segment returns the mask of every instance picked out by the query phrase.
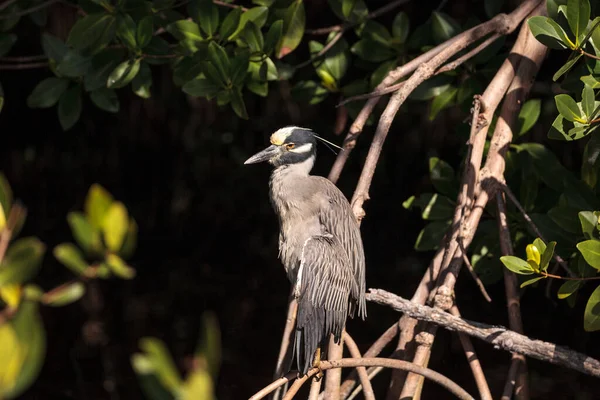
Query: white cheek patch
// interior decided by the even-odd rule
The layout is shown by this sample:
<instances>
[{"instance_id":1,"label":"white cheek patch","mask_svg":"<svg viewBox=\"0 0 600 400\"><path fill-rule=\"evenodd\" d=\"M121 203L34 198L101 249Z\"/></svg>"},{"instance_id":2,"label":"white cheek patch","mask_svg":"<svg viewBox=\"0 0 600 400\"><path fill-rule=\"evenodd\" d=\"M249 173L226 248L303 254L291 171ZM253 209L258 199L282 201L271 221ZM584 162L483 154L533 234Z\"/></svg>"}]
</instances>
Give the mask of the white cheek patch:
<instances>
[{"instance_id":1,"label":"white cheek patch","mask_svg":"<svg viewBox=\"0 0 600 400\"><path fill-rule=\"evenodd\" d=\"M310 143L307 143L291 150L289 151L296 153L301 154L310 152L312 150L312 146L314 146Z\"/></svg>"}]
</instances>

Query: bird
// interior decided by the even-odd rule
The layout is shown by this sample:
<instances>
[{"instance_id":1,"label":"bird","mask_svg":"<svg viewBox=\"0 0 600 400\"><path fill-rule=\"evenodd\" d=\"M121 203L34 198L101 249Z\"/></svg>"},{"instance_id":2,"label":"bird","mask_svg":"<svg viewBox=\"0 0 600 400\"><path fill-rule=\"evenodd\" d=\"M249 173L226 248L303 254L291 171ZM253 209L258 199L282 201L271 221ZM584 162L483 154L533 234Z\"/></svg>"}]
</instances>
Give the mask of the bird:
<instances>
[{"instance_id":1,"label":"bird","mask_svg":"<svg viewBox=\"0 0 600 400\"><path fill-rule=\"evenodd\" d=\"M269 180L270 201L279 221L279 256L292 286L292 294L298 303L294 342L294 352L299 372L304 375L313 367L318 367L331 333L338 344L348 316L354 318L356 311L363 321L366 317L365 283L365 255L359 227L347 198L330 180L320 176L310 175L316 158L318 139L328 142L314 133L311 129L292 126L286 126L274 132L270 137L270 146L249 158L244 164L267 162L274 167Z\"/></svg>"}]
</instances>

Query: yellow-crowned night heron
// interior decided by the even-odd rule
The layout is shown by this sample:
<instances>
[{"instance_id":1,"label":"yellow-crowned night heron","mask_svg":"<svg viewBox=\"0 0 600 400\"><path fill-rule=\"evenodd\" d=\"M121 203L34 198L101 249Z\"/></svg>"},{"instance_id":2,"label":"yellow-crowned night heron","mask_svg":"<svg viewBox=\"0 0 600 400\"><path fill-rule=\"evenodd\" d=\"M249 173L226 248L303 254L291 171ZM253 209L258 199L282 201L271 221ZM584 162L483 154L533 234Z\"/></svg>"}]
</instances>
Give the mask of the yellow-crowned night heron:
<instances>
[{"instance_id":1,"label":"yellow-crowned night heron","mask_svg":"<svg viewBox=\"0 0 600 400\"><path fill-rule=\"evenodd\" d=\"M270 196L272 204L279 218L280 229L279 244L279 256L293 286L293 294L298 302L295 343L295 351L299 370L304 374L311 368L314 356L318 363L320 359L320 349L325 345L331 333L338 342L348 316L353 317L357 307L359 316L364 319L366 315L365 290L365 260L360 231L348 201L339 189L326 178L309 175L316 157L316 136L311 130L297 127L285 127L272 134L270 140L272 145L248 159L244 164L250 164L267 161L275 167L270 179Z\"/></svg>"}]
</instances>

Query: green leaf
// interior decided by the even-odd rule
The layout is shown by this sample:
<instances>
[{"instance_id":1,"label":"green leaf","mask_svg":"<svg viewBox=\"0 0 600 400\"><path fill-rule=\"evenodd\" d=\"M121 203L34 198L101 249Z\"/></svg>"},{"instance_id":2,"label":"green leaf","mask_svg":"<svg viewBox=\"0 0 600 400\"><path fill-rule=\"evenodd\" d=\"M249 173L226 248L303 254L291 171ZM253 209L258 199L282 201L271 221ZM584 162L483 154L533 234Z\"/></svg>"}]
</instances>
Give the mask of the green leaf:
<instances>
[{"instance_id":1,"label":"green leaf","mask_svg":"<svg viewBox=\"0 0 600 400\"><path fill-rule=\"evenodd\" d=\"M219 87L207 79L203 78L199 78L188 82L183 85L182 90L186 93L192 96L198 97L202 97L211 98L215 96L220 89Z\"/></svg>"},{"instance_id":2,"label":"green leaf","mask_svg":"<svg viewBox=\"0 0 600 400\"><path fill-rule=\"evenodd\" d=\"M573 98L567 94L560 94L555 96L555 100L556 106L560 114L566 119L571 122L576 121L581 122L582 120L581 112L577 104Z\"/></svg>"},{"instance_id":3,"label":"green leaf","mask_svg":"<svg viewBox=\"0 0 600 400\"><path fill-rule=\"evenodd\" d=\"M146 57L145 62L152 64L164 64L170 61L168 57L163 57L170 54L170 50L169 43L165 40L157 36L153 36L150 41L150 42L144 49L144 53L150 56L159 56L157 57Z\"/></svg>"},{"instance_id":4,"label":"green leaf","mask_svg":"<svg viewBox=\"0 0 600 400\"><path fill-rule=\"evenodd\" d=\"M165 345L158 339L146 337L141 339L139 345L141 349L145 352L152 367L158 379L164 387L173 392L175 392L182 384L181 378L169 353Z\"/></svg>"},{"instance_id":5,"label":"green leaf","mask_svg":"<svg viewBox=\"0 0 600 400\"><path fill-rule=\"evenodd\" d=\"M317 104L321 102L327 97L328 93L327 89L326 89L316 82L314 81L299 81L292 89L292 96L297 100L305 102L312 105Z\"/></svg>"},{"instance_id":6,"label":"green leaf","mask_svg":"<svg viewBox=\"0 0 600 400\"><path fill-rule=\"evenodd\" d=\"M372 40L366 39L362 39L357 42L351 47L351 52L366 61L377 63L385 61L390 59L395 56L394 50L378 42Z\"/></svg>"},{"instance_id":7,"label":"green leaf","mask_svg":"<svg viewBox=\"0 0 600 400\"><path fill-rule=\"evenodd\" d=\"M593 239L595 236L596 228L598 224L598 217L591 211L582 211L578 213L578 214L583 234L586 239Z\"/></svg>"},{"instance_id":8,"label":"green leaf","mask_svg":"<svg viewBox=\"0 0 600 400\"><path fill-rule=\"evenodd\" d=\"M572 32L573 32L577 47L581 43L581 39L585 36L585 30L587 27L590 16L590 5L589 0L568 0L567 7L567 19Z\"/></svg>"},{"instance_id":9,"label":"green leaf","mask_svg":"<svg viewBox=\"0 0 600 400\"><path fill-rule=\"evenodd\" d=\"M415 243L415 250L420 251L425 251L434 250L438 248L444 235L449 226L449 221L433 221L435 222L428 223L419 234Z\"/></svg>"},{"instance_id":10,"label":"green leaf","mask_svg":"<svg viewBox=\"0 0 600 400\"><path fill-rule=\"evenodd\" d=\"M559 78L570 70L577 62L582 56L582 54L578 54L572 53L574 54L571 54L567 62L553 75L552 79L556 82Z\"/></svg>"},{"instance_id":11,"label":"green leaf","mask_svg":"<svg viewBox=\"0 0 600 400\"><path fill-rule=\"evenodd\" d=\"M303 0L294 0L290 6L286 9L283 26L283 35L276 48L276 57L279 59L287 55L296 49L300 43L304 34L306 18Z\"/></svg>"},{"instance_id":12,"label":"green leaf","mask_svg":"<svg viewBox=\"0 0 600 400\"><path fill-rule=\"evenodd\" d=\"M44 53L49 59L54 60L59 64L69 49L67 45L63 41L58 38L47 33L43 33L41 38L42 46Z\"/></svg>"},{"instance_id":13,"label":"green leaf","mask_svg":"<svg viewBox=\"0 0 600 400\"><path fill-rule=\"evenodd\" d=\"M276 47L278 43L281 39L283 32L283 20L276 20L270 27L265 37L263 50L265 54L270 55L271 53Z\"/></svg>"},{"instance_id":14,"label":"green leaf","mask_svg":"<svg viewBox=\"0 0 600 400\"><path fill-rule=\"evenodd\" d=\"M242 97L240 89L233 89L231 92L231 105L236 114L239 117L243 119L249 119L247 112L244 101Z\"/></svg>"},{"instance_id":15,"label":"green leaf","mask_svg":"<svg viewBox=\"0 0 600 400\"><path fill-rule=\"evenodd\" d=\"M600 87L600 77L595 77L595 76L590 74L590 75L580 77L580 79L584 84L585 85L589 86L593 89L599 89Z\"/></svg>"},{"instance_id":16,"label":"green leaf","mask_svg":"<svg viewBox=\"0 0 600 400\"><path fill-rule=\"evenodd\" d=\"M112 71L107 80L107 88L114 89L121 88L127 85L134 79L138 72L140 68L140 62L139 58L134 60L129 60L121 63Z\"/></svg>"},{"instance_id":17,"label":"green leaf","mask_svg":"<svg viewBox=\"0 0 600 400\"><path fill-rule=\"evenodd\" d=\"M566 34L560 26L550 18L543 16L536 16L529 18L527 22L531 32L538 41L552 49L561 50L569 47L568 41L566 39Z\"/></svg>"},{"instance_id":18,"label":"green leaf","mask_svg":"<svg viewBox=\"0 0 600 400\"><path fill-rule=\"evenodd\" d=\"M151 41L153 36L154 29L153 22L153 16L148 16L143 18L139 22L137 26L136 33L136 40L138 48L142 49L148 45Z\"/></svg>"},{"instance_id":19,"label":"green leaf","mask_svg":"<svg viewBox=\"0 0 600 400\"><path fill-rule=\"evenodd\" d=\"M446 162L436 157L431 157L429 160L429 171L431 183L439 192L448 196L452 196L456 194L458 189L458 182L456 181L454 169Z\"/></svg>"},{"instance_id":20,"label":"green leaf","mask_svg":"<svg viewBox=\"0 0 600 400\"><path fill-rule=\"evenodd\" d=\"M81 212L72 212L67 215L67 220L74 238L84 251L89 254L97 254L101 249L100 231L91 224Z\"/></svg>"},{"instance_id":21,"label":"green leaf","mask_svg":"<svg viewBox=\"0 0 600 400\"><path fill-rule=\"evenodd\" d=\"M17 36L16 34L12 34L0 33L0 57L1 57L7 54L17 40Z\"/></svg>"},{"instance_id":22,"label":"green leaf","mask_svg":"<svg viewBox=\"0 0 600 400\"><path fill-rule=\"evenodd\" d=\"M572 280L568 280L561 285L558 290L557 297L562 300L570 296L575 292L581 287L583 283L582 281Z\"/></svg>"},{"instance_id":23,"label":"green leaf","mask_svg":"<svg viewBox=\"0 0 600 400\"><path fill-rule=\"evenodd\" d=\"M424 194L419 197L419 201L416 203L425 203L422 208L423 210L421 216L424 220L441 220L445 221L451 218L454 214L455 204L452 200L445 196L437 194Z\"/></svg>"},{"instance_id":24,"label":"green leaf","mask_svg":"<svg viewBox=\"0 0 600 400\"><path fill-rule=\"evenodd\" d=\"M544 254L547 248L546 244L539 238L536 238L533 242L533 244L538 250L540 254Z\"/></svg>"},{"instance_id":25,"label":"green leaf","mask_svg":"<svg viewBox=\"0 0 600 400\"><path fill-rule=\"evenodd\" d=\"M73 303L81 298L85 293L85 285L81 282L70 282L62 285L44 294L41 301L46 305L54 307L61 307Z\"/></svg>"},{"instance_id":26,"label":"green leaf","mask_svg":"<svg viewBox=\"0 0 600 400\"><path fill-rule=\"evenodd\" d=\"M130 218L126 236L125 237L123 244L119 253L123 259L127 259L131 257L135 250L137 244L137 240L138 228L137 224L133 218Z\"/></svg>"},{"instance_id":27,"label":"green leaf","mask_svg":"<svg viewBox=\"0 0 600 400\"><path fill-rule=\"evenodd\" d=\"M69 80L55 77L51 77L43 80L37 85L27 99L27 105L31 108L49 108L56 104L63 93L67 88L69 84Z\"/></svg>"},{"instance_id":28,"label":"green leaf","mask_svg":"<svg viewBox=\"0 0 600 400\"><path fill-rule=\"evenodd\" d=\"M209 371L213 378L216 381L221 362L221 342L219 325L216 316L212 313L204 313L202 320L202 331L201 340L195 352L196 358L205 360Z\"/></svg>"},{"instance_id":29,"label":"green leaf","mask_svg":"<svg viewBox=\"0 0 600 400\"><path fill-rule=\"evenodd\" d=\"M116 19L117 25L116 32L117 36L126 47L130 49L134 49L137 47L137 43L136 39L137 29L136 24L132 17L128 14L118 14Z\"/></svg>"},{"instance_id":30,"label":"green leaf","mask_svg":"<svg viewBox=\"0 0 600 400\"><path fill-rule=\"evenodd\" d=\"M580 225L577 218L578 214L578 209L573 207L565 206L556 206L548 211L548 215L556 224L567 232L571 233L576 234L580 232Z\"/></svg>"},{"instance_id":31,"label":"green leaf","mask_svg":"<svg viewBox=\"0 0 600 400\"><path fill-rule=\"evenodd\" d=\"M26 237L18 240L11 244L7 251L3 261L0 265L0 286L15 284L21 284L26 282L33 278L37 273L40 267L45 251L45 245L35 237Z\"/></svg>"},{"instance_id":32,"label":"green leaf","mask_svg":"<svg viewBox=\"0 0 600 400\"><path fill-rule=\"evenodd\" d=\"M125 49L114 49L110 48L104 50L97 54L92 58L90 71L84 76L84 89L89 92L102 88L106 88L108 78L111 73L119 64L125 55Z\"/></svg>"},{"instance_id":33,"label":"green leaf","mask_svg":"<svg viewBox=\"0 0 600 400\"><path fill-rule=\"evenodd\" d=\"M457 87L450 87L439 95L434 98L431 104L429 116L429 120L433 121L439 113L446 108L450 107L453 103L458 91Z\"/></svg>"},{"instance_id":34,"label":"green leaf","mask_svg":"<svg viewBox=\"0 0 600 400\"><path fill-rule=\"evenodd\" d=\"M246 88L250 91L262 97L266 97L268 94L268 83L266 82L261 82L252 80L246 83Z\"/></svg>"},{"instance_id":35,"label":"green leaf","mask_svg":"<svg viewBox=\"0 0 600 400\"><path fill-rule=\"evenodd\" d=\"M224 48L214 42L211 42L208 47L208 60L215 68L221 81L226 84L230 84L230 74L231 64L226 52Z\"/></svg>"},{"instance_id":36,"label":"green leaf","mask_svg":"<svg viewBox=\"0 0 600 400\"><path fill-rule=\"evenodd\" d=\"M349 17L352 12L356 4L356 0L342 0L342 12L345 17Z\"/></svg>"},{"instance_id":37,"label":"green leaf","mask_svg":"<svg viewBox=\"0 0 600 400\"><path fill-rule=\"evenodd\" d=\"M525 287L533 284L542 279L543 279L547 278L544 276L540 276L542 277L538 277L530 279L524 282L520 285L520 288L524 288Z\"/></svg>"},{"instance_id":38,"label":"green leaf","mask_svg":"<svg viewBox=\"0 0 600 400\"><path fill-rule=\"evenodd\" d=\"M517 274L524 275L530 275L534 273L532 266L526 261L520 258L513 256L503 256L499 258L506 268L513 272Z\"/></svg>"},{"instance_id":39,"label":"green leaf","mask_svg":"<svg viewBox=\"0 0 600 400\"><path fill-rule=\"evenodd\" d=\"M0 172L0 207L2 208L3 214L5 218L9 215L13 200L13 195L12 190L6 178L2 172Z\"/></svg>"},{"instance_id":40,"label":"green leaf","mask_svg":"<svg viewBox=\"0 0 600 400\"><path fill-rule=\"evenodd\" d=\"M450 83L453 79L448 76L438 75L439 76L434 76L420 84L410 95L409 98L413 100L428 100L440 95L451 87L451 83Z\"/></svg>"},{"instance_id":41,"label":"green leaf","mask_svg":"<svg viewBox=\"0 0 600 400\"><path fill-rule=\"evenodd\" d=\"M577 248L581 253L587 263L595 269L600 270L600 240L587 240L577 244Z\"/></svg>"},{"instance_id":42,"label":"green leaf","mask_svg":"<svg viewBox=\"0 0 600 400\"><path fill-rule=\"evenodd\" d=\"M600 286L598 286L592 293L586 305L584 313L584 331L590 332L600 330Z\"/></svg>"},{"instance_id":43,"label":"green leaf","mask_svg":"<svg viewBox=\"0 0 600 400\"><path fill-rule=\"evenodd\" d=\"M91 66L91 58L82 56L75 51L69 50L65 55L60 63L57 65L56 70L60 75L67 77L75 78L83 76L87 73Z\"/></svg>"},{"instance_id":44,"label":"green leaf","mask_svg":"<svg viewBox=\"0 0 600 400\"><path fill-rule=\"evenodd\" d=\"M392 37L388 30L381 24L371 20L365 22L361 35L361 38L377 42L385 46L391 46Z\"/></svg>"},{"instance_id":45,"label":"green leaf","mask_svg":"<svg viewBox=\"0 0 600 400\"><path fill-rule=\"evenodd\" d=\"M63 130L66 131L72 128L79 119L81 114L82 107L81 94L81 89L79 85L76 85L66 90L60 98L58 105L58 115L59 121Z\"/></svg>"},{"instance_id":46,"label":"green leaf","mask_svg":"<svg viewBox=\"0 0 600 400\"><path fill-rule=\"evenodd\" d=\"M242 14L241 8L235 8L227 14L220 27L219 31L219 35L222 40L227 40L233 33L237 31L240 21Z\"/></svg>"},{"instance_id":47,"label":"green leaf","mask_svg":"<svg viewBox=\"0 0 600 400\"><path fill-rule=\"evenodd\" d=\"M582 159L581 178L591 189L595 188L598 180L598 173L600 169L600 133L593 133L585 146Z\"/></svg>"},{"instance_id":48,"label":"green leaf","mask_svg":"<svg viewBox=\"0 0 600 400\"><path fill-rule=\"evenodd\" d=\"M103 220L102 229L104 236L104 240L109 250L115 252L119 251L123 244L127 232L129 219L127 210L121 202L113 202L106 212Z\"/></svg>"},{"instance_id":49,"label":"green leaf","mask_svg":"<svg viewBox=\"0 0 600 400\"><path fill-rule=\"evenodd\" d=\"M166 26L166 30L173 35L176 39L180 41L189 40L193 42L202 42L203 38L201 34L198 26L195 22L183 19L183 20L176 21Z\"/></svg>"},{"instance_id":50,"label":"green leaf","mask_svg":"<svg viewBox=\"0 0 600 400\"><path fill-rule=\"evenodd\" d=\"M181 400L193 400L198 399L215 400L214 389L214 385L210 375L203 367L199 367L190 373L181 389Z\"/></svg>"},{"instance_id":51,"label":"green leaf","mask_svg":"<svg viewBox=\"0 0 600 400\"><path fill-rule=\"evenodd\" d=\"M70 243L65 243L58 245L54 248L53 253L56 259L68 268L78 275L82 275L88 267L88 263L85 261L84 257L79 250L74 244Z\"/></svg>"},{"instance_id":52,"label":"green leaf","mask_svg":"<svg viewBox=\"0 0 600 400\"><path fill-rule=\"evenodd\" d=\"M67 39L67 44L85 53L94 54L98 52L108 45L114 37L116 29L116 18L112 15L104 13L97 13L95 14L89 14L78 20L72 28Z\"/></svg>"},{"instance_id":53,"label":"green leaf","mask_svg":"<svg viewBox=\"0 0 600 400\"><path fill-rule=\"evenodd\" d=\"M585 84L582 94L582 106L584 113L588 118L592 117L595 107L595 96L593 88Z\"/></svg>"},{"instance_id":54,"label":"green leaf","mask_svg":"<svg viewBox=\"0 0 600 400\"><path fill-rule=\"evenodd\" d=\"M100 185L95 183L89 189L85 202L84 209L91 226L97 229L101 229L107 212L114 201L113 196Z\"/></svg>"},{"instance_id":55,"label":"green leaf","mask_svg":"<svg viewBox=\"0 0 600 400\"><path fill-rule=\"evenodd\" d=\"M432 29L433 37L436 43L441 43L457 35L461 31L460 26L455 20L446 14L435 10L432 14Z\"/></svg>"},{"instance_id":56,"label":"green leaf","mask_svg":"<svg viewBox=\"0 0 600 400\"><path fill-rule=\"evenodd\" d=\"M242 33L242 37L244 41L249 47L251 52L255 53L262 52L264 45L264 39L262 34L258 26L251 21L248 21Z\"/></svg>"},{"instance_id":57,"label":"green leaf","mask_svg":"<svg viewBox=\"0 0 600 400\"><path fill-rule=\"evenodd\" d=\"M139 72L132 81L132 89L135 94L143 99L147 99L151 97L151 93L150 89L152 85L152 74L150 68L147 63L141 63Z\"/></svg>"},{"instance_id":58,"label":"green leaf","mask_svg":"<svg viewBox=\"0 0 600 400\"><path fill-rule=\"evenodd\" d=\"M544 249L541 257L540 268L542 271L546 271L550 262L551 261L553 257L556 244L557 243L553 241L548 243L546 249ZM541 251L542 253L542 249L538 249Z\"/></svg>"},{"instance_id":59,"label":"green leaf","mask_svg":"<svg viewBox=\"0 0 600 400\"><path fill-rule=\"evenodd\" d=\"M242 51L231 59L231 64L230 68L231 72L231 79L233 87L238 87L242 86L248 73L249 61L250 56L248 51ZM250 21L249 24L253 24Z\"/></svg>"},{"instance_id":60,"label":"green leaf","mask_svg":"<svg viewBox=\"0 0 600 400\"><path fill-rule=\"evenodd\" d=\"M104 88L99 89L95 90L90 93L90 98L95 105L99 108L103 110L108 112L115 113L119 111L120 105L118 97L115 90Z\"/></svg>"},{"instance_id":61,"label":"green leaf","mask_svg":"<svg viewBox=\"0 0 600 400\"><path fill-rule=\"evenodd\" d=\"M525 102L519 113L516 130L519 136L524 134L528 132L535 124L538 120L541 112L541 99L532 99Z\"/></svg>"},{"instance_id":62,"label":"green leaf","mask_svg":"<svg viewBox=\"0 0 600 400\"><path fill-rule=\"evenodd\" d=\"M197 2L190 3L190 5L194 10L190 13L194 18L202 30L207 36L212 37L217 31L219 20L219 11L216 5L210 0L201 0Z\"/></svg>"},{"instance_id":63,"label":"green leaf","mask_svg":"<svg viewBox=\"0 0 600 400\"><path fill-rule=\"evenodd\" d=\"M268 8L263 6L255 7L248 10L241 15L240 19L239 24L233 34L230 35L228 39L232 40L236 39L243 30L248 22L253 22L259 29L263 27L267 19L269 10Z\"/></svg>"},{"instance_id":64,"label":"green leaf","mask_svg":"<svg viewBox=\"0 0 600 400\"><path fill-rule=\"evenodd\" d=\"M410 22L408 16L405 12L399 12L395 17L393 21L392 28L392 35L396 41L402 44L405 43L409 33L410 27Z\"/></svg>"},{"instance_id":65,"label":"green leaf","mask_svg":"<svg viewBox=\"0 0 600 400\"><path fill-rule=\"evenodd\" d=\"M143 354L137 353L131 357L132 366L137 376L143 392L149 400L173 400L175 399L174 395L163 386L156 375L151 358Z\"/></svg>"},{"instance_id":66,"label":"green leaf","mask_svg":"<svg viewBox=\"0 0 600 400\"><path fill-rule=\"evenodd\" d=\"M125 263L120 257L114 254L108 254L105 260L106 264L114 275L123 279L132 279L136 276L136 271Z\"/></svg>"}]
</instances>

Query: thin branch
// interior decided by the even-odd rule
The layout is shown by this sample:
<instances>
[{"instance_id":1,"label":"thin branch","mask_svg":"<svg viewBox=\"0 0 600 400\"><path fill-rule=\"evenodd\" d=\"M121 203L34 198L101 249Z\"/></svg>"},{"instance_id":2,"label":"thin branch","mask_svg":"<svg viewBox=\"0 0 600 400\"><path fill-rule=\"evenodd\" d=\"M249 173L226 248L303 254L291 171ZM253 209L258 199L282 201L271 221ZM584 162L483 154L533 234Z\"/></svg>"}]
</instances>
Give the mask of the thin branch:
<instances>
[{"instance_id":1,"label":"thin branch","mask_svg":"<svg viewBox=\"0 0 600 400\"><path fill-rule=\"evenodd\" d=\"M421 375L443 387L460 399L469 400L474 399L466 391L451 380L443 375L427 368L420 367L406 361L382 358L367 358L355 359L343 359L335 361L321 361L320 368L313 368L304 376L296 380L284 398L284 400L291 400L305 382L321 371L337 368L354 368L360 366L366 367L371 366L379 366L388 368L401 369L406 370ZM253 397L252 400L257 400L261 397Z\"/></svg>"},{"instance_id":2,"label":"thin branch","mask_svg":"<svg viewBox=\"0 0 600 400\"><path fill-rule=\"evenodd\" d=\"M309 65L320 59L324 55L340 40L343 36L344 31L342 30L337 33L323 48L308 60L301 63L294 67L297 70Z\"/></svg>"},{"instance_id":3,"label":"thin branch","mask_svg":"<svg viewBox=\"0 0 600 400\"><path fill-rule=\"evenodd\" d=\"M33 56L15 56L9 57L11 56L0 57L0 62L7 62L24 63L28 62L37 61L47 60L47 57L44 55L35 55Z\"/></svg>"},{"instance_id":4,"label":"thin branch","mask_svg":"<svg viewBox=\"0 0 600 400\"><path fill-rule=\"evenodd\" d=\"M368 376L366 368L362 366L356 368L361 384L363 388L365 400L375 400L375 395ZM356 359L361 359L362 357L358 348L355 342L345 330L344 332L344 342L350 353L352 357Z\"/></svg>"},{"instance_id":5,"label":"thin branch","mask_svg":"<svg viewBox=\"0 0 600 400\"><path fill-rule=\"evenodd\" d=\"M509 321L509 327L514 331L523 335L524 332L520 308L520 298L516 274L503 267L504 280ZM514 368L510 368L506 381L505 390L510 386L510 382L515 382L513 389L516 393L520 393L516 397L523 400L529 399L529 392L527 363L524 355L513 354L511 364L517 364ZM497 218L499 233L501 251L504 256L513 255L512 241L506 214L506 205L502 193L496 193ZM503 107L500 117L504 115L505 107Z\"/></svg>"},{"instance_id":6,"label":"thin branch","mask_svg":"<svg viewBox=\"0 0 600 400\"><path fill-rule=\"evenodd\" d=\"M542 241L546 242L546 240L535 223L534 223L512 191L506 184L502 184L501 188L506 195L517 208L520 212L525 220L529 225L534 232ZM569 275L570 277L575 278L575 273L570 270L566 261L559 255L555 251L554 258ZM551 276L555 278L558 276Z\"/></svg>"},{"instance_id":7,"label":"thin branch","mask_svg":"<svg viewBox=\"0 0 600 400\"><path fill-rule=\"evenodd\" d=\"M48 0L48 1L33 7L20 11L8 14L6 14L0 15L0 20L2 20L14 18L24 16L42 9L46 8L55 3L59 1L60 0ZM0 5L0 10L2 10L4 5L2 5L1 7Z\"/></svg>"},{"instance_id":8,"label":"thin branch","mask_svg":"<svg viewBox=\"0 0 600 400\"><path fill-rule=\"evenodd\" d=\"M600 377L600 361L583 354L562 346L529 338L501 326L494 326L455 317L446 312L429 307L413 303L396 295L380 289L370 289L366 300L391 307L395 310L409 315L413 318L435 324L451 331L461 332L491 344L498 349L520 354L543 361L558 365L596 377Z\"/></svg>"},{"instance_id":9,"label":"thin branch","mask_svg":"<svg viewBox=\"0 0 600 400\"><path fill-rule=\"evenodd\" d=\"M296 320L298 305L297 301L292 295L288 305L288 311L285 325L276 366L274 374L274 379L277 379L283 375L285 371L284 370L288 364L288 360L290 360L293 355L291 351L292 345L292 340ZM281 390L277 389L272 399L277 399L281 398Z\"/></svg>"},{"instance_id":10,"label":"thin branch","mask_svg":"<svg viewBox=\"0 0 600 400\"><path fill-rule=\"evenodd\" d=\"M232 3L228 3L223 1L217 0L213 0L213 2L216 6L217 5L224 7L231 8L236 9L234 8L239 8L244 12L248 11L248 8Z\"/></svg>"},{"instance_id":11,"label":"thin branch","mask_svg":"<svg viewBox=\"0 0 600 400\"><path fill-rule=\"evenodd\" d=\"M276 380L252 396L249 400L258 400L263 398L278 388L293 380L297 378L299 372L293 371L287 374L283 377Z\"/></svg>"},{"instance_id":12,"label":"thin branch","mask_svg":"<svg viewBox=\"0 0 600 400\"><path fill-rule=\"evenodd\" d=\"M483 296L488 302L493 302L487 291L483 283L479 277L474 270L473 266L471 264L463 245L461 240L459 240L459 245L464 263L475 281L479 289Z\"/></svg>"},{"instance_id":13,"label":"thin branch","mask_svg":"<svg viewBox=\"0 0 600 400\"><path fill-rule=\"evenodd\" d=\"M38 62L36 63L12 64L0 64L0 70L23 70L40 68L44 68L48 66L48 62Z\"/></svg>"},{"instance_id":14,"label":"thin branch","mask_svg":"<svg viewBox=\"0 0 600 400\"><path fill-rule=\"evenodd\" d=\"M593 59L600 60L600 57L597 56L590 53L586 52L581 48L580 49L579 47L578 52L585 56Z\"/></svg>"}]
</instances>

